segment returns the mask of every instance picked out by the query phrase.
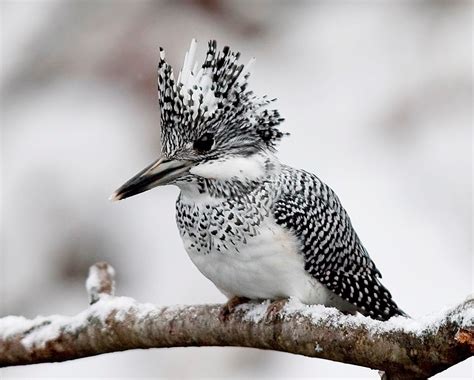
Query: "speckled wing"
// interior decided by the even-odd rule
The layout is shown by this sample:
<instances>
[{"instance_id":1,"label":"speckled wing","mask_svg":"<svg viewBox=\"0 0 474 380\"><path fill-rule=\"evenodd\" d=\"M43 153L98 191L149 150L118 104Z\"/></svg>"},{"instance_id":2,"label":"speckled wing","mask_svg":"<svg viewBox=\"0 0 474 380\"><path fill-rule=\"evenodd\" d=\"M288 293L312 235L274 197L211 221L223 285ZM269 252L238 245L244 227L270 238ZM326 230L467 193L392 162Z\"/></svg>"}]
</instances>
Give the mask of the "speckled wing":
<instances>
[{"instance_id":1,"label":"speckled wing","mask_svg":"<svg viewBox=\"0 0 474 380\"><path fill-rule=\"evenodd\" d=\"M336 195L332 190L315 176L304 171L285 167L282 176L282 192L273 209L274 216L278 224L291 230L300 239L305 262L305 269L322 284L345 300L359 308L362 313L367 314L375 318L385 320L394 315L404 314L393 301L390 293L380 282L380 274L359 239L351 223L350 219Z\"/></svg>"}]
</instances>

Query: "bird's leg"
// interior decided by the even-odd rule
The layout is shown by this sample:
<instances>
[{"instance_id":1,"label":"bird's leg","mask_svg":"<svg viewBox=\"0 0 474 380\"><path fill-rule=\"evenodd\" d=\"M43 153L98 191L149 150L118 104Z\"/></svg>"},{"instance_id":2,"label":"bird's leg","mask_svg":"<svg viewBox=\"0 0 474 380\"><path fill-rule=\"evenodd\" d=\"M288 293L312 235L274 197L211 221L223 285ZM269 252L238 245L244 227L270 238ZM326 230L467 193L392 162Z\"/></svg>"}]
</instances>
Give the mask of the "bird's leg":
<instances>
[{"instance_id":1,"label":"bird's leg","mask_svg":"<svg viewBox=\"0 0 474 380\"><path fill-rule=\"evenodd\" d=\"M245 297L235 296L231 298L222 306L222 307L219 314L219 319L223 322L225 322L228 318L230 314L234 312L237 307L238 306L249 301L249 299Z\"/></svg>"},{"instance_id":2,"label":"bird's leg","mask_svg":"<svg viewBox=\"0 0 474 380\"><path fill-rule=\"evenodd\" d=\"M266 323L270 323L276 319L281 311L287 303L289 299L281 299L273 301L269 306L268 306L265 317L265 321Z\"/></svg>"}]
</instances>

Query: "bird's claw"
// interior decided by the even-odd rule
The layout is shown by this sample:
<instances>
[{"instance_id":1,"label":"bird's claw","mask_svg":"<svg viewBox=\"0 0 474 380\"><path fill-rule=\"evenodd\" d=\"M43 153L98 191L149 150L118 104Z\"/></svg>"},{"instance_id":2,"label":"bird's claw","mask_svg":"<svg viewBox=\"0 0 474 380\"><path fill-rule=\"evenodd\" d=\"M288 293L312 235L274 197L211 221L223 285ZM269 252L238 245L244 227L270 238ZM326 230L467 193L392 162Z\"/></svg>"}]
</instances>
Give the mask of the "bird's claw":
<instances>
[{"instance_id":1,"label":"bird's claw","mask_svg":"<svg viewBox=\"0 0 474 380\"><path fill-rule=\"evenodd\" d=\"M265 318L265 323L268 323L267 324L272 322L278 318L281 311L287 303L289 299L281 299L271 302L266 311Z\"/></svg>"},{"instance_id":2,"label":"bird's claw","mask_svg":"<svg viewBox=\"0 0 474 380\"><path fill-rule=\"evenodd\" d=\"M249 299L244 297L234 296L228 300L226 304L223 305L219 313L219 320L222 322L226 322L231 314L233 313L238 306L249 301Z\"/></svg>"}]
</instances>

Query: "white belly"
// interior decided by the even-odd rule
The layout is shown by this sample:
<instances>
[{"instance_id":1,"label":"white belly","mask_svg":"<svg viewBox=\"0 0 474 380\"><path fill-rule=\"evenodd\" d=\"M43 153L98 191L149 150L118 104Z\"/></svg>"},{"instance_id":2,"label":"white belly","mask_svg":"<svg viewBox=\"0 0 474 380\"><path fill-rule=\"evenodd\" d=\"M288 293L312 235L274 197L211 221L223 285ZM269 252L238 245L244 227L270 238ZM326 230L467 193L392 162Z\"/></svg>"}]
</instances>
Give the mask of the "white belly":
<instances>
[{"instance_id":1,"label":"white belly","mask_svg":"<svg viewBox=\"0 0 474 380\"><path fill-rule=\"evenodd\" d=\"M267 220L266 222L259 226L259 235L247 240L247 244L240 244L237 251L222 252L212 249L209 254L199 253L189 247L188 242L184 241L186 249L191 259L201 272L210 280L227 296L240 296L252 299L275 299L293 297L306 304L322 304L347 309L341 299L332 293L304 270L304 258L299 252L300 248L297 239L281 227Z\"/></svg>"}]
</instances>

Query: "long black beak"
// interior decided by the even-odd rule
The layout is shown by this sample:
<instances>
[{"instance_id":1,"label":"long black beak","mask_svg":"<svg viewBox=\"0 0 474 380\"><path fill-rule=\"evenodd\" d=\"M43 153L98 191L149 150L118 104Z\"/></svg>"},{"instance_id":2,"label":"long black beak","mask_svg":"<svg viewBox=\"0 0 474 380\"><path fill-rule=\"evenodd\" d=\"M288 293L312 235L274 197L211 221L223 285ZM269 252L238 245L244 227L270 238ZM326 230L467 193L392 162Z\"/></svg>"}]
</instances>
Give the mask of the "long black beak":
<instances>
[{"instance_id":1,"label":"long black beak","mask_svg":"<svg viewBox=\"0 0 474 380\"><path fill-rule=\"evenodd\" d=\"M118 189L111 195L110 200L115 201L121 200L133 196L151 189L157 186L165 185L189 171L192 163L191 161L160 158L133 177Z\"/></svg>"}]
</instances>

